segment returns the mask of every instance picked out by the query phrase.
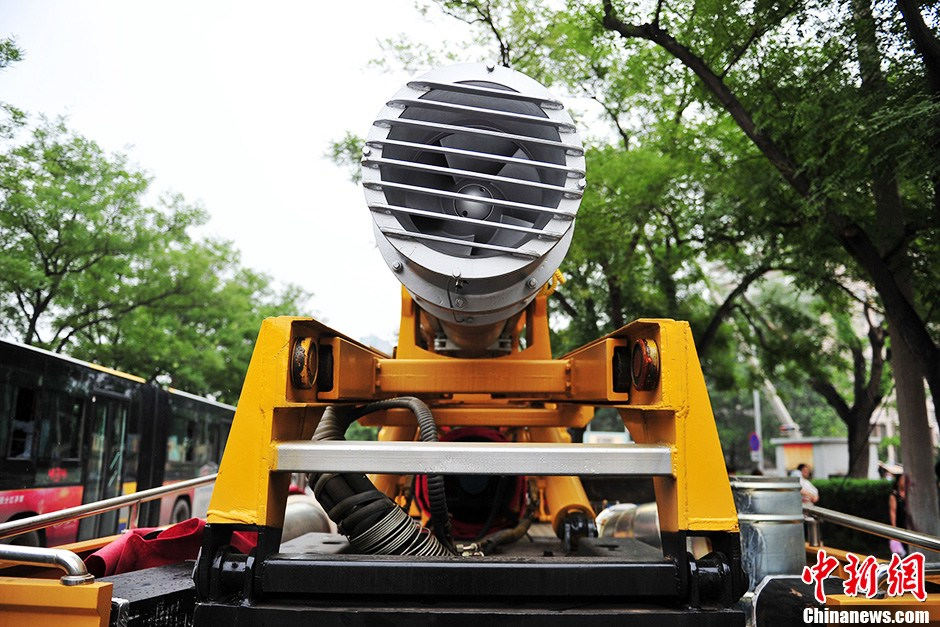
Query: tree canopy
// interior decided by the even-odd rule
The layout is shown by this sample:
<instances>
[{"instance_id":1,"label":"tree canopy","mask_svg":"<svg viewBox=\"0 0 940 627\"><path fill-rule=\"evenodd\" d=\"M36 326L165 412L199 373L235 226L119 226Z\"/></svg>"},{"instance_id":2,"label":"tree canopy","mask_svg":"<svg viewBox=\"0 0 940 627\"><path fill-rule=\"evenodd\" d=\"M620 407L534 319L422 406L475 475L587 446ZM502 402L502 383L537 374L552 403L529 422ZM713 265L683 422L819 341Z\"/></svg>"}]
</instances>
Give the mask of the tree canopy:
<instances>
[{"instance_id":1,"label":"tree canopy","mask_svg":"<svg viewBox=\"0 0 940 627\"><path fill-rule=\"evenodd\" d=\"M237 250L227 241L193 238L193 230L207 221L207 212L176 195L165 195L151 205L151 181L123 155L106 153L94 141L70 131L62 120L44 120L22 138L10 139L0 157L0 331L24 342L87 359L200 394L209 394L228 401L236 400L260 321L266 316L298 312L307 296L297 286L272 287L272 278L241 266Z\"/></svg>"},{"instance_id":2,"label":"tree canopy","mask_svg":"<svg viewBox=\"0 0 940 627\"><path fill-rule=\"evenodd\" d=\"M749 386L749 378L769 376L794 392L794 405L815 397L811 414L822 412L842 422L854 442L867 435L869 419L890 387L885 377L894 374L905 467L914 475L913 517L923 531L939 532L924 382L940 395L940 314L937 310L940 222L940 17L937 7L908 0L870 0L733 3L692 0L661 2L574 0L549 5L527 0L444 0L418 3L422 13L437 12L468 24L469 39L446 46L449 56L397 36L386 41L387 63L413 68L450 56L466 62L486 58L520 70L583 103L579 122L592 140L587 153L588 185L563 271L571 278L557 293L558 340L570 347L639 315L680 317L690 320L713 389ZM742 367L751 346L760 354L760 368ZM739 393L728 401L742 405Z\"/></svg>"}]
</instances>

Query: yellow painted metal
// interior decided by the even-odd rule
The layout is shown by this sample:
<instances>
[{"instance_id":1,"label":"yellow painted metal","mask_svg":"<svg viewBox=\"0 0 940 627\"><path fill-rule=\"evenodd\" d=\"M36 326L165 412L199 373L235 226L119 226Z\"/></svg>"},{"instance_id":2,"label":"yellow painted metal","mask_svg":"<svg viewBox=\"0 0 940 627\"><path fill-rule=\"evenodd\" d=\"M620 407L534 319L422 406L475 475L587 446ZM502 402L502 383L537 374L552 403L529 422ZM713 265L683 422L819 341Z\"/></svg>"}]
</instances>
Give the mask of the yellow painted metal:
<instances>
[{"instance_id":1,"label":"yellow painted metal","mask_svg":"<svg viewBox=\"0 0 940 627\"><path fill-rule=\"evenodd\" d=\"M654 479L661 526L666 531L738 531L737 520L708 396L688 324L671 320L640 319L555 361L550 357L545 294L537 297L515 329L525 328L528 340L525 349L494 359L463 359L439 355L418 345L420 311L403 291L400 337L394 360L307 318L275 318L264 321L247 375L209 510L208 522L280 526L289 482L286 475L273 472L277 441L310 438L325 405L398 395L419 395L428 401L441 425L528 428L529 439L554 443L564 432L557 427L582 426L592 417L594 403L617 407L634 440L643 444L668 444L673 450L673 476ZM612 390L612 356L617 347L630 347L637 338L656 341L660 350L660 383L654 390L619 393ZM315 337L320 347L331 346L334 352L333 389L324 391L295 389L290 382L289 364L292 344L304 337ZM590 512L590 506L578 479L569 477L541 482L553 521L568 507ZM414 439L415 419L402 410L392 410L366 418L369 423L386 426L383 439ZM394 495L400 488L399 478L375 477L384 493Z\"/></svg>"},{"instance_id":2,"label":"yellow painted metal","mask_svg":"<svg viewBox=\"0 0 940 627\"><path fill-rule=\"evenodd\" d=\"M352 377L343 386L355 396L365 396L372 383L363 383L362 370L372 373L374 360L388 356L363 345L310 318L279 317L264 319L250 362L210 503L207 518L208 523L245 524L281 527L289 484L289 474L274 472L277 441L311 438L326 405L330 404L329 394L315 389L303 389L292 386L289 368L293 344L304 338L315 338L322 352L324 346L332 346L334 351L334 382L338 381L336 373L342 365L350 370Z\"/></svg>"},{"instance_id":3,"label":"yellow painted metal","mask_svg":"<svg viewBox=\"0 0 940 627\"><path fill-rule=\"evenodd\" d=\"M487 399L486 403L476 399L465 402L453 399L457 402L439 401L429 401L438 426L541 427L585 427L593 417L595 407L572 404L542 403L535 407L528 403L511 402L501 399ZM408 410L394 409L369 415L360 419L360 423L367 426L401 426L414 425L415 419Z\"/></svg>"},{"instance_id":4,"label":"yellow painted metal","mask_svg":"<svg viewBox=\"0 0 940 627\"><path fill-rule=\"evenodd\" d=\"M105 581L75 586L65 586L56 579L33 579L14 577L0 577L0 627L46 627L50 625L64 625L79 627L103 627L108 626L113 585Z\"/></svg>"},{"instance_id":5,"label":"yellow painted metal","mask_svg":"<svg viewBox=\"0 0 940 627\"><path fill-rule=\"evenodd\" d=\"M571 476L547 476L539 480L543 501L541 505L557 534L566 514L575 511L584 512L592 521L596 516L579 478ZM532 427L527 430L528 441L536 442L571 443L571 437L565 429L559 428Z\"/></svg>"},{"instance_id":6,"label":"yellow painted metal","mask_svg":"<svg viewBox=\"0 0 940 627\"><path fill-rule=\"evenodd\" d=\"M633 439L640 444L669 444L673 450L673 477L660 477L653 479L661 528L666 531L684 530L697 531L738 531L737 517L708 394L688 323L658 319L641 319L626 326L607 337L626 337L631 341L637 338L653 339L660 348L660 385L653 391L639 391L632 387L630 404L619 406L620 413Z\"/></svg>"},{"instance_id":7,"label":"yellow painted metal","mask_svg":"<svg viewBox=\"0 0 940 627\"><path fill-rule=\"evenodd\" d=\"M408 412L409 422L399 425L381 427L377 439L384 441L411 441L415 439L417 428L414 416ZM379 474L367 475L377 489L393 499L401 492L405 477L397 475Z\"/></svg>"},{"instance_id":8,"label":"yellow painted metal","mask_svg":"<svg viewBox=\"0 0 940 627\"><path fill-rule=\"evenodd\" d=\"M519 325L524 325L526 333L526 348L500 358L502 360L548 360L552 358L550 347L550 339L547 314L547 293L541 292L529 306L520 320ZM395 356L398 359L433 359L446 360L453 359L420 347L418 340L419 309L403 286L401 294L401 319L398 343Z\"/></svg>"},{"instance_id":9,"label":"yellow painted metal","mask_svg":"<svg viewBox=\"0 0 940 627\"><path fill-rule=\"evenodd\" d=\"M376 351L362 346L350 340L340 337L333 337L320 340L321 346L331 346L333 351L333 378L334 384L332 390L319 392L317 397L321 400L363 400L375 398L378 386L376 375L376 359L378 355Z\"/></svg>"},{"instance_id":10,"label":"yellow painted metal","mask_svg":"<svg viewBox=\"0 0 940 627\"><path fill-rule=\"evenodd\" d=\"M626 345L626 339L621 337L606 337L575 350L561 358L568 362L570 375L569 379L568 397L579 400L595 400L599 402L613 402L624 403L629 401L630 395L625 392L614 392L613 387L613 359L615 347Z\"/></svg>"},{"instance_id":11,"label":"yellow painted metal","mask_svg":"<svg viewBox=\"0 0 940 627\"><path fill-rule=\"evenodd\" d=\"M523 396L533 396L564 395L568 387L567 377L568 363L551 359L529 360L501 358L488 359L467 359L447 358L425 359L379 359L378 386L384 394L394 396L406 394L490 393Z\"/></svg>"}]
</instances>

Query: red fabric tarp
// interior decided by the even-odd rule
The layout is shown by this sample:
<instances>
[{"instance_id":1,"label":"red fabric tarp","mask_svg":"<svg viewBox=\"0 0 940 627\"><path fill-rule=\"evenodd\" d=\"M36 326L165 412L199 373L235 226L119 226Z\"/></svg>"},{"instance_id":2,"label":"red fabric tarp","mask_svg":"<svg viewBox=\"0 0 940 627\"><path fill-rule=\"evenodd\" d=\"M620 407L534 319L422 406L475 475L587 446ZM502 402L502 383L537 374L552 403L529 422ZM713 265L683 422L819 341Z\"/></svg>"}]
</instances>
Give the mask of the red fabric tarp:
<instances>
[{"instance_id":1,"label":"red fabric tarp","mask_svg":"<svg viewBox=\"0 0 940 627\"><path fill-rule=\"evenodd\" d=\"M203 529L206 523L203 519L192 518L162 530L158 528L142 528L134 529L85 558L85 563L90 573L97 577L107 576L195 559L201 546ZM248 553L256 544L256 533L235 532L232 536L232 547L243 553Z\"/></svg>"}]
</instances>

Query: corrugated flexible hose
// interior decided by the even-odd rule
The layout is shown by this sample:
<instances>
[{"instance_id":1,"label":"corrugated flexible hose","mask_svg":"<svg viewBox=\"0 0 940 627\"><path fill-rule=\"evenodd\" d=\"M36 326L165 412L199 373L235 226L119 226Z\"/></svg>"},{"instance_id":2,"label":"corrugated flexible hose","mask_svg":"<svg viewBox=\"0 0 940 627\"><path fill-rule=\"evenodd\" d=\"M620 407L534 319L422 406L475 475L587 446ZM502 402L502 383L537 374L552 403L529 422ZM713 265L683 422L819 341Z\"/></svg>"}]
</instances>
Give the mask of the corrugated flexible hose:
<instances>
[{"instance_id":1,"label":"corrugated flexible hose","mask_svg":"<svg viewBox=\"0 0 940 627\"><path fill-rule=\"evenodd\" d=\"M450 522L445 495L443 477L439 475L428 475L428 491L433 535L382 493L361 473L321 473L308 476L316 497L343 534L350 538L350 544L358 553L394 555L447 555L456 553L450 532ZM357 407L326 407L313 437L315 441L345 439L345 433L350 425L364 415L391 408L411 409L417 420L422 441L434 442L438 440L436 423L430 410L422 401L413 397L400 397L376 402Z\"/></svg>"}]
</instances>

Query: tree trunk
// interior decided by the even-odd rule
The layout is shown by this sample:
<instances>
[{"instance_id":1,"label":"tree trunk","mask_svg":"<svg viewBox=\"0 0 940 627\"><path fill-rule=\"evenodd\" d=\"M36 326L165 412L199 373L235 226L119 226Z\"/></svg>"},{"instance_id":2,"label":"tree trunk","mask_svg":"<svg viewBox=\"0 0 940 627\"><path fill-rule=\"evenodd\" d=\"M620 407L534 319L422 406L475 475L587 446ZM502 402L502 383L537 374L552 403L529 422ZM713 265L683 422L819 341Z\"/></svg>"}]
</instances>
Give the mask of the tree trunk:
<instances>
[{"instance_id":1,"label":"tree trunk","mask_svg":"<svg viewBox=\"0 0 940 627\"><path fill-rule=\"evenodd\" d=\"M870 459L869 448L869 425L870 413L857 416L855 411L847 417L849 464L848 476L855 478L867 478Z\"/></svg>"},{"instance_id":2,"label":"tree trunk","mask_svg":"<svg viewBox=\"0 0 940 627\"><path fill-rule=\"evenodd\" d=\"M907 505L909 513L909 526L916 530L936 536L940 535L940 517L938 513L938 498L933 466L933 449L926 407L924 383L910 350L900 337L889 317L888 322L891 339L891 364L896 384L898 416L899 414L902 463L909 478Z\"/></svg>"}]
</instances>

